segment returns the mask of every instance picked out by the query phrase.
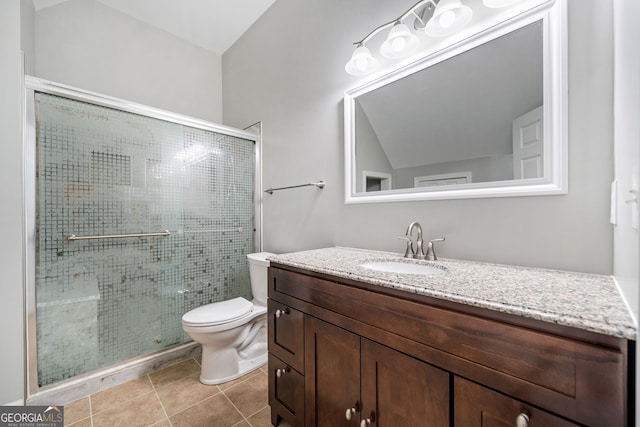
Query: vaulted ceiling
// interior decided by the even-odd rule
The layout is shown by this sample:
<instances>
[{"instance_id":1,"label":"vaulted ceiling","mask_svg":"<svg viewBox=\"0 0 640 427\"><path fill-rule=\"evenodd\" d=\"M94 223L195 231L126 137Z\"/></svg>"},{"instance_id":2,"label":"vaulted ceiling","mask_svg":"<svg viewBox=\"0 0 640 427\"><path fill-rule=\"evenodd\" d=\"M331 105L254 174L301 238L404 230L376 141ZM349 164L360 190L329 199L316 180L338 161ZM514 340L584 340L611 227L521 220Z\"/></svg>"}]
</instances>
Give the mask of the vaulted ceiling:
<instances>
[{"instance_id":1,"label":"vaulted ceiling","mask_svg":"<svg viewBox=\"0 0 640 427\"><path fill-rule=\"evenodd\" d=\"M222 54L238 40L241 36L276 0L98 0L94 0L128 15L145 23L161 29L171 34L217 54ZM36 11L68 1L87 1L85 0L33 0Z\"/></svg>"}]
</instances>

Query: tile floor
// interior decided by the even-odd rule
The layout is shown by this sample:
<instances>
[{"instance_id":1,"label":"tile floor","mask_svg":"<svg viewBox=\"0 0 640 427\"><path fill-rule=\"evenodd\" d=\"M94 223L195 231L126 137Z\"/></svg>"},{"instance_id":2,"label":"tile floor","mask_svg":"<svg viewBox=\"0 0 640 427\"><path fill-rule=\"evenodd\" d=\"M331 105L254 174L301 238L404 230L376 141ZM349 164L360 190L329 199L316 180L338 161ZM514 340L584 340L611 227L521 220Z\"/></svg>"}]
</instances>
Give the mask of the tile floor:
<instances>
[{"instance_id":1,"label":"tile floor","mask_svg":"<svg viewBox=\"0 0 640 427\"><path fill-rule=\"evenodd\" d=\"M236 380L216 386L207 386L200 383L198 379L200 370L199 360L191 358L176 365L83 398L64 405L65 425L76 427L134 427L138 426L171 427L193 426L220 427L271 427L267 392L268 382L266 365Z\"/></svg>"}]
</instances>

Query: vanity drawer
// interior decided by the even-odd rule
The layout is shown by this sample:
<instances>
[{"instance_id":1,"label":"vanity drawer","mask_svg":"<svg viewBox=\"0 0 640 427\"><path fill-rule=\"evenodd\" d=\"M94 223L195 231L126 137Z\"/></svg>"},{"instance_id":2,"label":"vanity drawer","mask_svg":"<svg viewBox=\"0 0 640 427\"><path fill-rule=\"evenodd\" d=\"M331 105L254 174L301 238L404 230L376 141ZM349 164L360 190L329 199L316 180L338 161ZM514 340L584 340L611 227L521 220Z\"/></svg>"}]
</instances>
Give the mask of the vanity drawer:
<instances>
[{"instance_id":1,"label":"vanity drawer","mask_svg":"<svg viewBox=\"0 0 640 427\"><path fill-rule=\"evenodd\" d=\"M460 378L456 376L454 384L455 427L512 426L561 427L577 427L578 425L567 421L520 401L511 398Z\"/></svg>"},{"instance_id":2,"label":"vanity drawer","mask_svg":"<svg viewBox=\"0 0 640 427\"><path fill-rule=\"evenodd\" d=\"M435 306L427 301L423 302L385 293L385 287L376 292L282 269L270 268L270 291L292 297L301 302L298 308L303 311L315 306L358 322L359 334L452 372L587 425L623 425L626 412L626 360L623 351L624 340L620 340L619 348L600 346L549 333L464 312L462 304L459 311Z\"/></svg>"},{"instance_id":3,"label":"vanity drawer","mask_svg":"<svg viewBox=\"0 0 640 427\"><path fill-rule=\"evenodd\" d=\"M271 299L268 299L268 351L274 354L283 361L299 372L304 374L304 314L301 312Z\"/></svg>"},{"instance_id":4,"label":"vanity drawer","mask_svg":"<svg viewBox=\"0 0 640 427\"><path fill-rule=\"evenodd\" d=\"M302 426L304 419L304 376L297 372L289 365L271 354L269 354L268 359L269 403L272 413L272 422L275 426L281 417L292 426Z\"/></svg>"}]
</instances>

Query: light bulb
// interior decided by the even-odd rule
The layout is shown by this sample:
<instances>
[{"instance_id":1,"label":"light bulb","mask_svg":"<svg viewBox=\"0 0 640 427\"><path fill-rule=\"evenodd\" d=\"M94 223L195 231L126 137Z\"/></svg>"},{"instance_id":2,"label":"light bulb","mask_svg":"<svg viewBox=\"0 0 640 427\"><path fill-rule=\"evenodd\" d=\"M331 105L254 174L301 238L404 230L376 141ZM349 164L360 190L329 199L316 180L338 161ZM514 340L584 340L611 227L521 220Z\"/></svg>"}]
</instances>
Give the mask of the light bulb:
<instances>
[{"instance_id":1,"label":"light bulb","mask_svg":"<svg viewBox=\"0 0 640 427\"><path fill-rule=\"evenodd\" d=\"M363 57L357 59L355 64L358 70L365 71L367 67L367 65L369 61L365 58L361 58Z\"/></svg>"},{"instance_id":2,"label":"light bulb","mask_svg":"<svg viewBox=\"0 0 640 427\"><path fill-rule=\"evenodd\" d=\"M446 29L452 26L452 25L455 21L456 17L455 11L449 10L441 14L438 19L441 27Z\"/></svg>"},{"instance_id":3,"label":"light bulb","mask_svg":"<svg viewBox=\"0 0 640 427\"><path fill-rule=\"evenodd\" d=\"M400 37L395 39L394 39L391 44L392 48L395 52L399 52L403 51L406 47L407 44L404 38Z\"/></svg>"},{"instance_id":4,"label":"light bulb","mask_svg":"<svg viewBox=\"0 0 640 427\"><path fill-rule=\"evenodd\" d=\"M378 67L378 62L372 55L368 48L363 45L359 45L354 52L351 58L345 66L346 72L353 75L362 75L370 73Z\"/></svg>"},{"instance_id":5,"label":"light bulb","mask_svg":"<svg viewBox=\"0 0 640 427\"><path fill-rule=\"evenodd\" d=\"M390 30L386 40L383 43L380 48L380 54L387 58L397 58L406 56L412 53L418 47L419 41L418 37L410 31L410 29L404 24L398 21Z\"/></svg>"},{"instance_id":6,"label":"light bulb","mask_svg":"<svg viewBox=\"0 0 640 427\"><path fill-rule=\"evenodd\" d=\"M432 17L427 23L424 28L426 34L433 37L442 37L447 36L457 31L462 28L471 20L473 12L470 7L463 5L460 0L441 0L437 5Z\"/></svg>"}]
</instances>

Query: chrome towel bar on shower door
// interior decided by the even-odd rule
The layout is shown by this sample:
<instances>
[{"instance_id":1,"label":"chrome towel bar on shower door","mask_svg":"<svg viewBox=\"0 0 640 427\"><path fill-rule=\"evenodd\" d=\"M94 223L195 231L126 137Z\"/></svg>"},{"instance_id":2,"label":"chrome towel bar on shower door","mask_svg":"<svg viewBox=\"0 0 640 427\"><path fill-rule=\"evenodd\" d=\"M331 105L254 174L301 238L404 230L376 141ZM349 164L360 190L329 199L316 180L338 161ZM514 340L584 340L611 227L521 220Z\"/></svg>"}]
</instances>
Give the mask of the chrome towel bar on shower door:
<instances>
[{"instance_id":1,"label":"chrome towel bar on shower door","mask_svg":"<svg viewBox=\"0 0 640 427\"><path fill-rule=\"evenodd\" d=\"M145 233L124 234L118 235L110 235L88 236L77 236L74 234L66 235L65 238L67 241L86 240L108 239L117 238L143 237L158 236L169 236L172 234L167 230L161 231L163 232Z\"/></svg>"}]
</instances>

